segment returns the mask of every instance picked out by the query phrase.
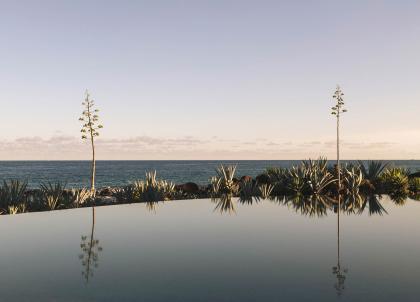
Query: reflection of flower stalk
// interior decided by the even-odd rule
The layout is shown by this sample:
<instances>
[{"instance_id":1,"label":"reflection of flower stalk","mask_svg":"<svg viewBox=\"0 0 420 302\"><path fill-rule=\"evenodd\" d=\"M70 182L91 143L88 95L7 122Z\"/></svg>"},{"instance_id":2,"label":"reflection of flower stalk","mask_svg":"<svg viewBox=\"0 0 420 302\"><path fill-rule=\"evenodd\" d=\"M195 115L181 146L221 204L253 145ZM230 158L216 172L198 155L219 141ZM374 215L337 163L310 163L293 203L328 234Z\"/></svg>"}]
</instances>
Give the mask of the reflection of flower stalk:
<instances>
[{"instance_id":1,"label":"reflection of flower stalk","mask_svg":"<svg viewBox=\"0 0 420 302\"><path fill-rule=\"evenodd\" d=\"M82 240L80 245L82 252L79 256L82 262L82 266L85 268L82 274L87 284L89 282L89 278L93 276L93 270L98 267L98 256L102 249L99 245L99 240L94 238L95 214L95 208L92 208L92 225L90 237L86 236L81 237Z\"/></svg>"},{"instance_id":2,"label":"reflection of flower stalk","mask_svg":"<svg viewBox=\"0 0 420 302\"><path fill-rule=\"evenodd\" d=\"M340 195L338 196L338 200L337 221L337 266L333 266L333 274L337 277L337 281L334 286L337 292L337 295L340 296L343 292L345 288L345 285L344 285L346 277L345 274L347 273L347 269L343 269L341 268L340 259L340 202Z\"/></svg>"}]
</instances>

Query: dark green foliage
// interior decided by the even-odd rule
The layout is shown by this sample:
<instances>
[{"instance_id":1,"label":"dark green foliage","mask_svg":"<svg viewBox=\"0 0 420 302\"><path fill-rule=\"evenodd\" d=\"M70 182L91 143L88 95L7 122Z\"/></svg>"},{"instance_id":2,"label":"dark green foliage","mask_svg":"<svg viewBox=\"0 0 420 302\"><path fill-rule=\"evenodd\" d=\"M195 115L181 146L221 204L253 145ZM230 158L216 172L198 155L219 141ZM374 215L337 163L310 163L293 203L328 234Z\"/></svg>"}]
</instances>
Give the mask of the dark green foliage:
<instances>
[{"instance_id":1,"label":"dark green foliage","mask_svg":"<svg viewBox=\"0 0 420 302\"><path fill-rule=\"evenodd\" d=\"M0 189L0 203L1 211L4 213L14 214L18 213L25 212L27 207L27 201L26 194L27 184L26 182L22 182L18 180L11 180L9 181L4 181L2 186Z\"/></svg>"},{"instance_id":2,"label":"dark green foliage","mask_svg":"<svg viewBox=\"0 0 420 302\"><path fill-rule=\"evenodd\" d=\"M40 188L42 193L42 200L45 210L55 210L64 207L64 208L68 207L70 203L70 199L66 196L65 191L66 184L57 181L57 182L53 183L49 182L41 184Z\"/></svg>"},{"instance_id":3,"label":"dark green foliage","mask_svg":"<svg viewBox=\"0 0 420 302\"><path fill-rule=\"evenodd\" d=\"M390 169L386 169L381 175L379 179L379 183L381 192L386 194L401 195L407 195L409 191L409 180L407 170L399 168L392 168Z\"/></svg>"}]
</instances>

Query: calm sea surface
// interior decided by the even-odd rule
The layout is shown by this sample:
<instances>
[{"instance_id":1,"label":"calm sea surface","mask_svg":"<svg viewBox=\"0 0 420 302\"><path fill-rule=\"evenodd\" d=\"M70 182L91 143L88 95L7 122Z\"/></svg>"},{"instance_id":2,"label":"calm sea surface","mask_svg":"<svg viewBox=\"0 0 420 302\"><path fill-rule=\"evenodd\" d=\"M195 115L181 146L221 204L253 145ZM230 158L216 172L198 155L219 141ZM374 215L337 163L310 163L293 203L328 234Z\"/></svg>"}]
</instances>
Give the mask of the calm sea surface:
<instances>
[{"instance_id":1,"label":"calm sea surface","mask_svg":"<svg viewBox=\"0 0 420 302\"><path fill-rule=\"evenodd\" d=\"M156 170L159 177L177 183L184 183L190 181L202 184L208 183L211 176L215 175L215 168L221 164L237 164L237 176L247 175L255 176L262 172L268 167L289 167L297 164L301 161L278 160L264 161L97 161L97 187L112 186L118 186L127 184L137 179L143 178L146 171L151 171ZM90 165L90 161L0 161L0 180L14 179L27 180L30 187L37 187L41 182L50 181L61 181L67 183L67 187L79 187L88 186L89 182ZM390 161L393 165L408 168L414 171L420 170L420 160L412 160L410 161Z\"/></svg>"},{"instance_id":2,"label":"calm sea surface","mask_svg":"<svg viewBox=\"0 0 420 302\"><path fill-rule=\"evenodd\" d=\"M253 204L242 204L233 199L234 212L222 213L215 209L216 204L209 200L188 200L159 203L153 208L145 204L120 205L95 208L94 224L92 208L1 216L0 279L1 301L15 302L36 301L125 301L171 302L230 301L238 302L273 301L382 301L418 302L420 295L419 279L420 273L420 202L409 199L396 204L385 196L356 214L341 214L339 219L332 209L320 217L303 215L299 207L287 206L275 201L264 200ZM380 215L373 210L380 202L382 209Z\"/></svg>"}]
</instances>

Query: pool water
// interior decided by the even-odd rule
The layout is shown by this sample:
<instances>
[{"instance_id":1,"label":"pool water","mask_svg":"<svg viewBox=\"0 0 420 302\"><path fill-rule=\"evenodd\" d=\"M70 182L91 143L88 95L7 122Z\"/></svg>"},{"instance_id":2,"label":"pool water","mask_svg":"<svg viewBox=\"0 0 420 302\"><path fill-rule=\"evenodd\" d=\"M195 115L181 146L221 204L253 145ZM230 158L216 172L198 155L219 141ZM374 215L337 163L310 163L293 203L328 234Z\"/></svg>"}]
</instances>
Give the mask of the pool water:
<instances>
[{"instance_id":1,"label":"pool water","mask_svg":"<svg viewBox=\"0 0 420 302\"><path fill-rule=\"evenodd\" d=\"M304 215L292 207L268 200L246 204L233 200L231 209L223 212L212 200L195 200L173 201L155 204L134 204L49 212L1 216L0 279L1 301L419 301L420 291L418 280L420 273L420 202L408 199L403 205L398 205L384 196L380 201L383 210L380 214L366 210L358 214L339 214L329 211L321 217Z\"/></svg>"}]
</instances>

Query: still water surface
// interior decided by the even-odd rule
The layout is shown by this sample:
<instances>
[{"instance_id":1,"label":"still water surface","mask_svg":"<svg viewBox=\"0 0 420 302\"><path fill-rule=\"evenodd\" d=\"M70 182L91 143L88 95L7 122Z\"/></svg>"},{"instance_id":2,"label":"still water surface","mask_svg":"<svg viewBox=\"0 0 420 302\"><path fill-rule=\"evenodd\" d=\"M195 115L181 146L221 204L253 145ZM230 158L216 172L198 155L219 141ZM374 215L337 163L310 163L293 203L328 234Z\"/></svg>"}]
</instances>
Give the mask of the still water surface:
<instances>
[{"instance_id":1,"label":"still water surface","mask_svg":"<svg viewBox=\"0 0 420 302\"><path fill-rule=\"evenodd\" d=\"M1 237L0 258L0 288L2 301L306 301L419 301L420 293L418 278L420 274L420 202L407 200L404 205L397 205L385 196L379 201L387 213L369 215L368 209L359 215L340 214L340 218L332 211L321 217L308 217L291 208L272 201L263 201L251 204L240 204L234 199L235 212L221 213L210 200L189 200L160 203L152 208L144 204L121 205L95 208L94 223L92 208L25 214L0 217ZM338 239L338 222L340 226L340 235Z\"/></svg>"}]
</instances>

